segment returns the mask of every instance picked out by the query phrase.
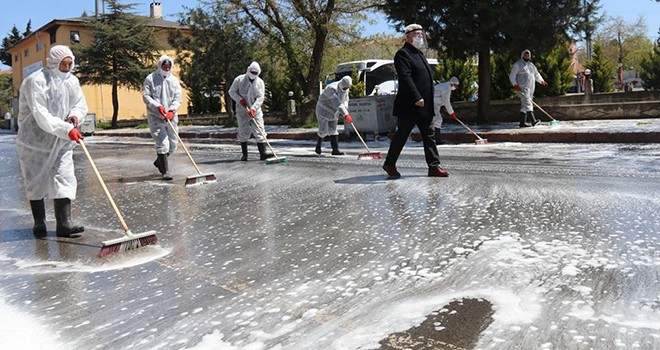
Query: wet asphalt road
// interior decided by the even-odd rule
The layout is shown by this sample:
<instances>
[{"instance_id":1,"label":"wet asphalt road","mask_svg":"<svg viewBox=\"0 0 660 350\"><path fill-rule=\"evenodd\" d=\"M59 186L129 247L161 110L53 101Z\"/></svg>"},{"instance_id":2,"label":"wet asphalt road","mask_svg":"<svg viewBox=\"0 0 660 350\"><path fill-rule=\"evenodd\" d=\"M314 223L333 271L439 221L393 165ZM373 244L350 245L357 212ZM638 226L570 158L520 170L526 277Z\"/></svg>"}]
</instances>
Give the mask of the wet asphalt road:
<instances>
[{"instance_id":1,"label":"wet asphalt road","mask_svg":"<svg viewBox=\"0 0 660 350\"><path fill-rule=\"evenodd\" d=\"M184 188L185 177L196 172L182 151L169 158L175 181L162 182L153 166L154 152L148 142L91 137L86 144L133 233L156 229L160 244L101 259L95 257L101 241L120 236L121 227L81 150L75 152L79 187L72 214L86 227L84 239L56 239L51 202L47 202L49 237L36 241L31 234L32 218L22 187L13 134L0 134L2 167L0 171L0 307L2 324L12 325L0 331L0 342L20 349L615 349L660 349L660 145L503 144L440 146L440 151L449 179L427 178L421 147L410 141L398 165L404 178L387 182L378 160L357 161L358 143L347 146L347 157L316 156L310 143L275 145L290 163L266 165L257 160L256 147L251 146L251 161L241 163L236 145L201 145L191 147L199 167L218 176L218 183ZM386 142L373 148L384 153Z\"/></svg>"}]
</instances>

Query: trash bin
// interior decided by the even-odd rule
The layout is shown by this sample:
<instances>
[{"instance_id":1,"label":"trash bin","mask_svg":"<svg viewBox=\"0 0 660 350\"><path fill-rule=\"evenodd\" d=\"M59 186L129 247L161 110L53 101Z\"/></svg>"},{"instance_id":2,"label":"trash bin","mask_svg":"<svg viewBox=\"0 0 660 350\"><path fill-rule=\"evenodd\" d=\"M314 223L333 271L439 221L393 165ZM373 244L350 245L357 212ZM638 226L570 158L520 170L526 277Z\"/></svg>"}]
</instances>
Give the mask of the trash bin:
<instances>
[{"instance_id":1,"label":"trash bin","mask_svg":"<svg viewBox=\"0 0 660 350\"><path fill-rule=\"evenodd\" d=\"M397 121L393 114L393 107L395 95L373 95L349 100L349 112L353 119L353 123L360 133L371 133L377 136L378 135L396 130L397 125ZM355 133L352 127L345 125L345 132L350 135Z\"/></svg>"},{"instance_id":2,"label":"trash bin","mask_svg":"<svg viewBox=\"0 0 660 350\"><path fill-rule=\"evenodd\" d=\"M94 134L96 125L96 118L95 113L88 113L85 117L83 121L79 124L78 128L81 134L85 136L89 136Z\"/></svg>"}]
</instances>

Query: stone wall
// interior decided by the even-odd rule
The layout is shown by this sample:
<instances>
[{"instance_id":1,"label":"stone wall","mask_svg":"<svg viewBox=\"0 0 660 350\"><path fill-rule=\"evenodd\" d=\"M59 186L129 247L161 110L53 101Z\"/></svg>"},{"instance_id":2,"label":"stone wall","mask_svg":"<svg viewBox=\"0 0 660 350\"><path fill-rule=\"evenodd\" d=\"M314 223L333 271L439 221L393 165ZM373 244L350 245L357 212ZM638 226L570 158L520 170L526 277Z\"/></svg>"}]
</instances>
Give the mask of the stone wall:
<instances>
[{"instance_id":1,"label":"stone wall","mask_svg":"<svg viewBox=\"0 0 660 350\"><path fill-rule=\"evenodd\" d=\"M553 97L534 98L534 102L554 118L560 120L623 119L660 118L660 91L635 91L623 93L599 93L588 96L584 94L575 94ZM491 101L491 110L486 122L517 122L520 104L518 99L504 100ZM476 102L453 102L452 104L458 116L464 121L475 122L477 106ZM543 120L549 119L542 110L535 108L535 114Z\"/></svg>"}]
</instances>

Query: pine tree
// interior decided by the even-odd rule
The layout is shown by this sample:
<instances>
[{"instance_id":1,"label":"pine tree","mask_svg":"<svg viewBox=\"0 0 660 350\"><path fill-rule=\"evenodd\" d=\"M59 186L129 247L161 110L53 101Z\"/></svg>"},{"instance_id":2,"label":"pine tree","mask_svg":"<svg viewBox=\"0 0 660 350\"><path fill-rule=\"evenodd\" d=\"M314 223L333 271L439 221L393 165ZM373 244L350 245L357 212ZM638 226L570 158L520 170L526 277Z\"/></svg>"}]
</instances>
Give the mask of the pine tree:
<instances>
[{"instance_id":1,"label":"pine tree","mask_svg":"<svg viewBox=\"0 0 660 350\"><path fill-rule=\"evenodd\" d=\"M535 60L535 64L540 73L544 78L548 85L544 86L537 86L536 90L540 96L557 96L565 94L573 83L574 75L570 69L571 61L571 57L568 50L569 45L562 41L560 44L555 46L550 53L539 59Z\"/></svg>"},{"instance_id":2,"label":"pine tree","mask_svg":"<svg viewBox=\"0 0 660 350\"><path fill-rule=\"evenodd\" d=\"M476 86L472 83L475 83L477 79L477 67L473 64L471 60L446 58L441 60L441 63L436 66L436 70L434 73L434 79L439 82L447 82L452 77L457 77L460 83L457 89L451 93L451 101L468 101L477 90Z\"/></svg>"},{"instance_id":3,"label":"pine tree","mask_svg":"<svg viewBox=\"0 0 660 350\"><path fill-rule=\"evenodd\" d=\"M2 42L2 46L0 49L0 61L7 66L11 66L13 61L11 55L5 52L9 49L16 43L24 38L14 24L11 31L7 37L3 38ZM29 29L29 22L28 27Z\"/></svg>"},{"instance_id":4,"label":"pine tree","mask_svg":"<svg viewBox=\"0 0 660 350\"><path fill-rule=\"evenodd\" d=\"M612 75L616 73L616 69L614 64L603 55L601 44L595 43L592 58L585 67L591 70L591 78L593 81L594 92L613 92Z\"/></svg>"},{"instance_id":5,"label":"pine tree","mask_svg":"<svg viewBox=\"0 0 660 350\"><path fill-rule=\"evenodd\" d=\"M653 52L649 56L649 57L642 60L640 64L642 69L640 73L640 77L642 81L644 88L648 90L660 90L660 38L658 38L654 44ZM660 29L658 33L660 36Z\"/></svg>"},{"instance_id":6,"label":"pine tree","mask_svg":"<svg viewBox=\"0 0 660 350\"><path fill-rule=\"evenodd\" d=\"M160 48L156 44L153 28L149 26L150 18L137 16L128 12L135 6L134 4L122 5L116 0L106 0L109 11L93 22L93 42L86 46L82 47L77 55L81 61L80 65L77 69L77 74L82 84L101 85L112 85L112 102L113 108L112 127L116 129L119 109L118 90L120 86L135 90L141 90L143 81L148 74L155 70L155 62L154 52Z\"/></svg>"}]
</instances>

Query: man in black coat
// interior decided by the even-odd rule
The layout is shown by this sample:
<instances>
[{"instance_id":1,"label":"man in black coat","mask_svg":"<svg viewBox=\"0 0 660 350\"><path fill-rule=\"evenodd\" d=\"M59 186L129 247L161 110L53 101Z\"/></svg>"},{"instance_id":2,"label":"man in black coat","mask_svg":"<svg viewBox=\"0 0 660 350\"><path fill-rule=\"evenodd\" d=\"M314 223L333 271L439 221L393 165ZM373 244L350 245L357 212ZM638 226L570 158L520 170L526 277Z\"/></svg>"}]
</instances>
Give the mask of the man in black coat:
<instances>
[{"instance_id":1,"label":"man in black coat","mask_svg":"<svg viewBox=\"0 0 660 350\"><path fill-rule=\"evenodd\" d=\"M394 104L393 113L398 119L397 129L391 142L383 168L388 173L388 179L399 179L401 175L396 168L396 162L413 128L417 126L420 131L423 142L425 156L428 167L428 176L435 177L445 177L449 174L440 167L440 160L434 137L434 129L432 125L434 114L433 98L434 86L432 71L425 56L420 50L424 44L424 32L419 24L410 24L405 29L406 41L404 45L395 55L394 63L398 78L399 86Z\"/></svg>"}]
</instances>

